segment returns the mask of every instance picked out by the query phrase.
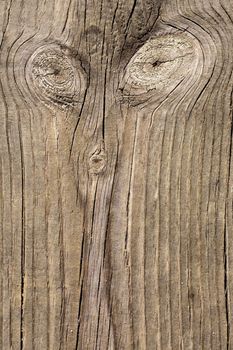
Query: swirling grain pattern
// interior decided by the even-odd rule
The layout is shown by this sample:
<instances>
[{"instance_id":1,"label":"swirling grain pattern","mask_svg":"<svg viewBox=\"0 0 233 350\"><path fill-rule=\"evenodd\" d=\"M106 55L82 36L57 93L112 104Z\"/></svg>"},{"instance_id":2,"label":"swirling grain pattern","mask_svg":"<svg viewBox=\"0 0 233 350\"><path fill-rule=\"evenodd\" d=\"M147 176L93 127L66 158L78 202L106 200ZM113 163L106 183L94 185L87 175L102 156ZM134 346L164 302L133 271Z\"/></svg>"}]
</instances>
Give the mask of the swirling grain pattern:
<instances>
[{"instance_id":1,"label":"swirling grain pattern","mask_svg":"<svg viewBox=\"0 0 233 350\"><path fill-rule=\"evenodd\" d=\"M82 104L82 99L85 88L85 75L80 64L77 68L77 59L67 56L68 54L54 45L47 45L49 46L41 47L34 53L29 61L28 67L32 82L32 89L38 95L39 100L44 101L50 106L56 105L64 109L69 107L73 107L78 104Z\"/></svg>"},{"instance_id":2,"label":"swirling grain pattern","mask_svg":"<svg viewBox=\"0 0 233 350\"><path fill-rule=\"evenodd\" d=\"M233 349L233 165L232 152L233 30L233 5L228 0L75 0L15 1L7 0L2 4L0 46L0 230L1 234L0 255L0 349L7 350L227 350Z\"/></svg>"}]
</instances>

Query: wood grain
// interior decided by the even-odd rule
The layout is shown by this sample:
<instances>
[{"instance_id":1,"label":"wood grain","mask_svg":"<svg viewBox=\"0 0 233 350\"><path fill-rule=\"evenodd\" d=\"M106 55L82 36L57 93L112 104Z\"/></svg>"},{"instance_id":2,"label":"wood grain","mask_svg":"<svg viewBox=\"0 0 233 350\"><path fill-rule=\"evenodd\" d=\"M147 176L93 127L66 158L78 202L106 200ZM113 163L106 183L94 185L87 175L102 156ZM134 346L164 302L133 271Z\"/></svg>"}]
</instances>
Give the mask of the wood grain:
<instances>
[{"instance_id":1,"label":"wood grain","mask_svg":"<svg viewBox=\"0 0 233 350\"><path fill-rule=\"evenodd\" d=\"M233 182L232 136L233 6L228 0L71 0L17 1L7 0L2 2L0 17L0 95L0 219L1 227L0 264L1 268L0 291L0 349L7 350L147 350L208 350L233 349L233 230L232 204Z\"/></svg>"}]
</instances>

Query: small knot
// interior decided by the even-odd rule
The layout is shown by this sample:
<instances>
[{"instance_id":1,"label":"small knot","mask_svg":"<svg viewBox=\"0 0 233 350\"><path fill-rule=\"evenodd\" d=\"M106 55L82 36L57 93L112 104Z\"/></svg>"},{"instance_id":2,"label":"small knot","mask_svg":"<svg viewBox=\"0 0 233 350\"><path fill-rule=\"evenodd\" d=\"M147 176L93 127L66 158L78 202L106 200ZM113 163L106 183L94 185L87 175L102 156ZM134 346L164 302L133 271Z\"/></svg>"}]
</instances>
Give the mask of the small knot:
<instances>
[{"instance_id":1,"label":"small knot","mask_svg":"<svg viewBox=\"0 0 233 350\"><path fill-rule=\"evenodd\" d=\"M105 170L107 162L107 155L106 151L102 148L101 149L97 149L91 156L89 160L89 171L92 175L93 174L97 175L101 173Z\"/></svg>"}]
</instances>

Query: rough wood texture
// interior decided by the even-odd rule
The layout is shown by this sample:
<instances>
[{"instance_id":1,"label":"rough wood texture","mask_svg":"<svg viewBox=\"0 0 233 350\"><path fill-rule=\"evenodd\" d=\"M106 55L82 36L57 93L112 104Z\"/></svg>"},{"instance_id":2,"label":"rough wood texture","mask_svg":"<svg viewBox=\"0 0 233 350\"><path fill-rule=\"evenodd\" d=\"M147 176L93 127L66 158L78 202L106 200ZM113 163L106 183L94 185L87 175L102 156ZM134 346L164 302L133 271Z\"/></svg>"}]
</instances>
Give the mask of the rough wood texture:
<instances>
[{"instance_id":1,"label":"rough wood texture","mask_svg":"<svg viewBox=\"0 0 233 350\"><path fill-rule=\"evenodd\" d=\"M1 268L0 291L0 349L5 350L179 350L221 350L233 349L233 235L232 206L233 177L232 138L233 5L230 0L23 0L1 2L0 121L0 218L1 227L0 264Z\"/></svg>"}]
</instances>

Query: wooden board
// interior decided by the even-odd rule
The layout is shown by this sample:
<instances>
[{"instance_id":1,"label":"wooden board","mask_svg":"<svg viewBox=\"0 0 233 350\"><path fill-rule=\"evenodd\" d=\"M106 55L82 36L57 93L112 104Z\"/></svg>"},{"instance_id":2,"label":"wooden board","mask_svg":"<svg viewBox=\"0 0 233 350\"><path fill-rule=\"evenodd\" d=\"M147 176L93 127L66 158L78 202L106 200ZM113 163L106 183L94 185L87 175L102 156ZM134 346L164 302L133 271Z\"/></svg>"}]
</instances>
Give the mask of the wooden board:
<instances>
[{"instance_id":1,"label":"wooden board","mask_svg":"<svg viewBox=\"0 0 233 350\"><path fill-rule=\"evenodd\" d=\"M0 260L0 349L5 350L177 350L208 350L233 349L233 230L232 215L233 163L232 159L233 9L231 1L225 0L42 0L6 0L1 2L0 23L0 219L1 229Z\"/></svg>"}]
</instances>

